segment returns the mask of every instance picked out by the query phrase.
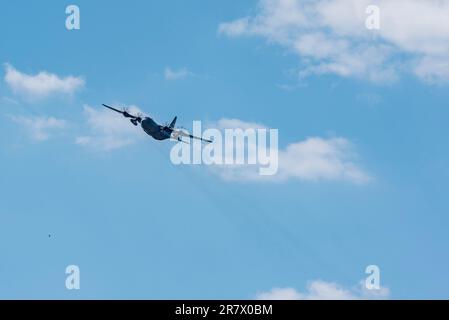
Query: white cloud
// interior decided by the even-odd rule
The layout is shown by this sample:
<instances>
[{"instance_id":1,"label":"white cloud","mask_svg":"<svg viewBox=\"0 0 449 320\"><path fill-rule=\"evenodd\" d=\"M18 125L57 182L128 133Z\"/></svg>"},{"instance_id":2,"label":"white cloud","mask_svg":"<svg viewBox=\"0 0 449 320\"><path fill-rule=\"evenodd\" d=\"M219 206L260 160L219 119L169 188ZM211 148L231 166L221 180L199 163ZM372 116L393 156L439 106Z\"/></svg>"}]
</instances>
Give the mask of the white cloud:
<instances>
[{"instance_id":1,"label":"white cloud","mask_svg":"<svg viewBox=\"0 0 449 320\"><path fill-rule=\"evenodd\" d=\"M292 288L274 288L268 292L261 292L256 295L256 299L259 300L299 300L303 299L303 294Z\"/></svg>"},{"instance_id":2,"label":"white cloud","mask_svg":"<svg viewBox=\"0 0 449 320\"><path fill-rule=\"evenodd\" d=\"M337 283L321 281L322 280L316 280L308 283L307 288L305 292L300 292L292 288L275 288L267 292L261 292L256 295L256 299L261 300L351 300L374 299L388 299L390 296L390 289L383 287L377 290L370 290L365 287L363 281L360 282L358 286L351 288L345 288Z\"/></svg>"},{"instance_id":3,"label":"white cloud","mask_svg":"<svg viewBox=\"0 0 449 320\"><path fill-rule=\"evenodd\" d=\"M189 69L183 68L176 70L174 70L168 67L164 69L164 78L167 80L180 80L193 75L193 73L188 70Z\"/></svg>"},{"instance_id":4,"label":"white cloud","mask_svg":"<svg viewBox=\"0 0 449 320\"><path fill-rule=\"evenodd\" d=\"M77 136L75 143L79 145L105 151L121 148L134 143L145 136L141 128L137 127L130 123L130 121L119 114L104 108L100 109L95 109L86 105L84 108L84 112L89 130L89 135ZM127 111L133 114L141 113L140 109L135 106L130 106Z\"/></svg>"},{"instance_id":5,"label":"white cloud","mask_svg":"<svg viewBox=\"0 0 449 320\"><path fill-rule=\"evenodd\" d=\"M253 122L247 122L237 119L221 118L223 119L218 120L216 126L216 127L222 129L235 128L244 129L242 130L251 129L267 129L267 127L261 124Z\"/></svg>"},{"instance_id":6,"label":"white cloud","mask_svg":"<svg viewBox=\"0 0 449 320\"><path fill-rule=\"evenodd\" d=\"M358 156L354 149L354 145L350 141L345 138L339 137L323 138L319 137L312 137L287 145L286 148L278 150L278 170L276 174L272 176L265 176L259 175L258 165L218 165L213 167L213 171L220 175L223 179L233 181L285 181L289 179L296 179L306 181L321 181L325 180L342 181L346 181L357 184L364 184L371 181L372 177L361 168L357 161ZM259 128L266 129L267 127L261 124L246 122L235 119L220 119L214 126L220 129L257 129ZM258 146L250 146L255 148Z\"/></svg>"},{"instance_id":7,"label":"white cloud","mask_svg":"<svg viewBox=\"0 0 449 320\"><path fill-rule=\"evenodd\" d=\"M14 93L19 94L32 99L44 98L52 94L66 94L71 95L77 90L84 86L84 82L83 78L70 76L62 78L55 74L49 73L45 71L42 71L37 74L33 75L26 74L19 71L9 64L5 64L6 71L4 79L8 86L12 89Z\"/></svg>"},{"instance_id":8,"label":"white cloud","mask_svg":"<svg viewBox=\"0 0 449 320\"><path fill-rule=\"evenodd\" d=\"M315 74L334 74L344 77L360 78L379 83L396 81L403 72L412 73L424 81L432 83L444 83L449 81L449 66L447 59L449 52L449 0L375 0L319 0L315 1L301 0L260 0L255 15L220 24L219 32L232 37L241 36L262 36L270 42L282 45L299 56L302 66L299 75L303 77ZM380 30L368 30L365 26L367 6L375 4L380 8Z\"/></svg>"},{"instance_id":9,"label":"white cloud","mask_svg":"<svg viewBox=\"0 0 449 320\"><path fill-rule=\"evenodd\" d=\"M281 151L279 157L279 179L296 178L306 180L345 180L360 184L370 181L370 176L361 169L355 162L356 156L353 150L353 146L351 142L345 138L339 137L330 138L312 137L299 142L288 145L286 149Z\"/></svg>"},{"instance_id":10,"label":"white cloud","mask_svg":"<svg viewBox=\"0 0 449 320\"><path fill-rule=\"evenodd\" d=\"M67 124L65 120L59 119L52 117L44 117L40 116L36 117L12 116L11 117L12 120L22 126L25 130L29 132L30 136L33 140L40 141L44 141L48 139L54 131L60 130L65 128Z\"/></svg>"}]
</instances>

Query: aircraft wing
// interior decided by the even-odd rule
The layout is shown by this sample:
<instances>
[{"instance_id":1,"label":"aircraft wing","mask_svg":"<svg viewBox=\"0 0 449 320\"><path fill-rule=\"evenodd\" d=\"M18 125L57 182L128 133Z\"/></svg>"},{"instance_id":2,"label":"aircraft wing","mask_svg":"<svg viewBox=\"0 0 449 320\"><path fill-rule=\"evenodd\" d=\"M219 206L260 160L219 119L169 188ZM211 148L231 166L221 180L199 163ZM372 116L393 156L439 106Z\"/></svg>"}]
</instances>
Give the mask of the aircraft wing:
<instances>
[{"instance_id":1,"label":"aircraft wing","mask_svg":"<svg viewBox=\"0 0 449 320\"><path fill-rule=\"evenodd\" d=\"M123 114L124 112L120 110L116 109L105 104L102 104L103 106L109 109L117 112Z\"/></svg>"},{"instance_id":2,"label":"aircraft wing","mask_svg":"<svg viewBox=\"0 0 449 320\"><path fill-rule=\"evenodd\" d=\"M211 140L203 139L204 138L194 136L189 133L182 130L174 130L174 134L175 138L183 137L187 137L191 139L196 139L204 142L211 143L213 142Z\"/></svg>"},{"instance_id":3,"label":"aircraft wing","mask_svg":"<svg viewBox=\"0 0 449 320\"><path fill-rule=\"evenodd\" d=\"M140 119L140 116L136 116L129 113L128 112L126 109L123 111L117 109L112 107L105 104L101 104L105 107L109 109L119 113L123 115L123 116L127 118Z\"/></svg>"}]
</instances>

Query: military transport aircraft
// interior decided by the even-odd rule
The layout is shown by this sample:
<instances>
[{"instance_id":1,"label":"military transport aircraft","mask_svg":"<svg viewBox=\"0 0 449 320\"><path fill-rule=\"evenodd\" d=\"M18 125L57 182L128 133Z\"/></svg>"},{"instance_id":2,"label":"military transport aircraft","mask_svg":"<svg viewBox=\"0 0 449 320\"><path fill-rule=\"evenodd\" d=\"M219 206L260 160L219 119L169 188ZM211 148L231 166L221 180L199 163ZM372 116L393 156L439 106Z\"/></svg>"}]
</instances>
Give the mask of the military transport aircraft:
<instances>
[{"instance_id":1,"label":"military transport aircraft","mask_svg":"<svg viewBox=\"0 0 449 320\"><path fill-rule=\"evenodd\" d=\"M160 125L156 123L153 119L149 117L145 117L141 114L135 115L130 114L126 109L122 110L117 109L109 106L105 104L103 106L109 109L122 114L126 118L130 118L131 123L136 126L140 124L143 130L150 136L157 140L175 139L183 143L182 137L187 137L191 139L197 139L209 143L213 141L190 135L186 130L179 128L174 128L178 117L175 117L169 125Z\"/></svg>"}]
</instances>

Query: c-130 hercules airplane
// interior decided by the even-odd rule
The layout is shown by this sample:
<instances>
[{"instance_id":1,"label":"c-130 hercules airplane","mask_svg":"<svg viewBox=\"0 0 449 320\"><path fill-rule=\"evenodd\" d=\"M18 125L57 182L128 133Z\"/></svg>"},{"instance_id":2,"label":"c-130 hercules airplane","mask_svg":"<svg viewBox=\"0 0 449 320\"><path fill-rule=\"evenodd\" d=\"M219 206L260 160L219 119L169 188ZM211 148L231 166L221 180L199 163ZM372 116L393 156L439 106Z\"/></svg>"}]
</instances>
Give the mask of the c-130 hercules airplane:
<instances>
[{"instance_id":1,"label":"c-130 hercules airplane","mask_svg":"<svg viewBox=\"0 0 449 320\"><path fill-rule=\"evenodd\" d=\"M209 143L213 142L211 140L203 139L203 138L194 136L183 130L175 127L177 117L175 117L169 125L160 125L156 123L153 119L149 117L145 117L140 114L136 115L136 116L129 113L126 109L122 110L116 109L105 104L101 104L105 107L121 114L126 118L130 118L131 123L136 126L140 124L143 130L150 136L157 140L175 139L183 143L182 137L187 137L191 139L197 139Z\"/></svg>"}]
</instances>

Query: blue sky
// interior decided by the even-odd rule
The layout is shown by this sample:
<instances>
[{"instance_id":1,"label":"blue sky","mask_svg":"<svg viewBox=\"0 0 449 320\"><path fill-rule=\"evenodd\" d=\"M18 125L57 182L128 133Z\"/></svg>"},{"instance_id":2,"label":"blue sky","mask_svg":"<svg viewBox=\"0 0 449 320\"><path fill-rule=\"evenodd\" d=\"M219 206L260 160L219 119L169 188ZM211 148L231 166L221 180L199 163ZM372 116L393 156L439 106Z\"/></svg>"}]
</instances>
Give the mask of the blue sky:
<instances>
[{"instance_id":1,"label":"blue sky","mask_svg":"<svg viewBox=\"0 0 449 320\"><path fill-rule=\"evenodd\" d=\"M449 2L398 1L395 8L386 7L386 1L377 1L384 13L380 31L367 35L358 7L347 10L343 1L331 0L325 8L302 1L210 1L118 2L78 0L82 28L70 31L65 28L65 3L16 1L3 4L0 22L1 49L0 118L1 199L0 204L0 298L18 298L253 299L263 294L290 293L289 297L320 297L322 287L330 288L340 296L360 297L358 283L365 278L365 267L372 264L381 267L381 285L389 291L388 298L449 298L448 214L449 161L448 138L448 27L438 14L448 12ZM101 109L101 102L140 109L162 123L178 115L178 124L190 128L193 120L215 123L227 118L279 129L279 146L286 162L279 164L287 178L281 181L229 179L204 166L173 166L168 155L174 142L159 142L142 135L124 119ZM65 289L65 268L72 263L81 269L81 290ZM398 13L418 8L424 15L394 26ZM370 178L361 182L347 174L352 167ZM307 150L322 147L331 150L328 159ZM319 166L310 173L305 160L332 167L327 171ZM319 22L311 21L303 13L319 15ZM430 20L439 28L426 28Z\"/></svg>"}]
</instances>

